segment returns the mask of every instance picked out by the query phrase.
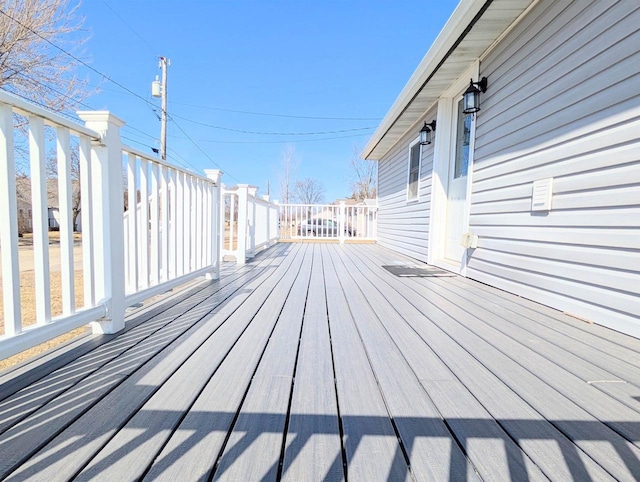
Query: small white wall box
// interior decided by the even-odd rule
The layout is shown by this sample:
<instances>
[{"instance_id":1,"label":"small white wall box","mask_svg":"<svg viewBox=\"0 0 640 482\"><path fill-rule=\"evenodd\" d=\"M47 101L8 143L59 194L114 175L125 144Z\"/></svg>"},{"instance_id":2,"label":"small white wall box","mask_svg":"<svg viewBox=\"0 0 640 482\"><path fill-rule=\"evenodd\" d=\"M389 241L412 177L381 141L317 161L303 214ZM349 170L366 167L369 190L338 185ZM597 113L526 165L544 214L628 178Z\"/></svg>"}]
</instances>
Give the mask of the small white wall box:
<instances>
[{"instance_id":1,"label":"small white wall box","mask_svg":"<svg viewBox=\"0 0 640 482\"><path fill-rule=\"evenodd\" d=\"M478 240L478 236L470 232L468 232L462 235L461 244L464 248L473 248L473 249L477 248Z\"/></svg>"},{"instance_id":2,"label":"small white wall box","mask_svg":"<svg viewBox=\"0 0 640 482\"><path fill-rule=\"evenodd\" d=\"M531 211L550 211L551 207L553 184L553 178L548 178L546 179L538 180L533 182L532 198Z\"/></svg>"}]
</instances>

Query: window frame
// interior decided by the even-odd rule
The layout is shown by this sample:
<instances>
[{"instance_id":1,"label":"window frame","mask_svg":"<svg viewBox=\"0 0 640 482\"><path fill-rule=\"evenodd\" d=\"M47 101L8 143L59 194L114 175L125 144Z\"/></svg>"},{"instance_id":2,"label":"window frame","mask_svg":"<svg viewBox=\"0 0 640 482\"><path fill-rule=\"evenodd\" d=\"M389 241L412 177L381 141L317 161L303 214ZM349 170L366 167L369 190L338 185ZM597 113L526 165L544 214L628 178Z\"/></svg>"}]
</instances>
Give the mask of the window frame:
<instances>
[{"instance_id":1,"label":"window frame","mask_svg":"<svg viewBox=\"0 0 640 482\"><path fill-rule=\"evenodd\" d=\"M418 201L420 197L420 181L421 175L422 153L422 147L418 136L415 140L410 143L407 167L406 200L409 203ZM411 181L412 168L412 151L417 144L418 146L417 176L415 180L415 197L410 197L412 180Z\"/></svg>"}]
</instances>

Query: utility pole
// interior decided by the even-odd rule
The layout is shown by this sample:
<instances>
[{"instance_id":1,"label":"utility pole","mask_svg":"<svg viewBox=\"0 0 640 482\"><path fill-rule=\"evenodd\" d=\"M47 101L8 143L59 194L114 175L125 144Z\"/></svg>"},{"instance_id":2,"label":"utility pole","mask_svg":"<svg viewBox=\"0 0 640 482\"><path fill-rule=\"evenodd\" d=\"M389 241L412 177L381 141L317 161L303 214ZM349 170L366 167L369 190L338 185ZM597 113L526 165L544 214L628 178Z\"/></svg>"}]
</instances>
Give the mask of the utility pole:
<instances>
[{"instance_id":1,"label":"utility pole","mask_svg":"<svg viewBox=\"0 0 640 482\"><path fill-rule=\"evenodd\" d=\"M167 126L167 68L170 64L170 60L164 57L159 57L159 66L162 70L162 82L158 81L156 75L156 80L152 84L152 95L155 97L161 97L161 141L160 154L162 160L166 160L166 148Z\"/></svg>"}]
</instances>

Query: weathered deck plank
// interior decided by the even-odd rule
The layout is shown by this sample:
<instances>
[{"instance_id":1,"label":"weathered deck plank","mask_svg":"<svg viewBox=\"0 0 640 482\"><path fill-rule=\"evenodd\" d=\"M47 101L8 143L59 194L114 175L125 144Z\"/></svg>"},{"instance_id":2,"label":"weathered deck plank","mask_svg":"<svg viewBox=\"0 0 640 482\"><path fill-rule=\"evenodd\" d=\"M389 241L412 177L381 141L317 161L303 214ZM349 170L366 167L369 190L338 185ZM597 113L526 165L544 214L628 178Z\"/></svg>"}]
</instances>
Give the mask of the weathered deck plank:
<instances>
[{"instance_id":1,"label":"weathered deck plank","mask_svg":"<svg viewBox=\"0 0 640 482\"><path fill-rule=\"evenodd\" d=\"M548 419L557 421L558 426L574 440L576 444L620 480L633 480L635 474L640 473L640 452L632 443L640 439L639 435L638 412L609 397L528 348L525 343L520 344L489 326L496 320L496 316L489 316L477 305L454 303L440 293L434 286L441 280L413 279L413 283L429 289L420 291L426 299L451 316L455 323L448 323L442 319L437 321L441 328L460 343L473 355L496 373L512 388ZM560 350L558 355L561 359L568 355ZM598 449L604 439L611 442ZM473 314L461 308L474 309Z\"/></svg>"},{"instance_id":2,"label":"weathered deck plank","mask_svg":"<svg viewBox=\"0 0 640 482\"><path fill-rule=\"evenodd\" d=\"M561 480L580 479L613 480L598 463L578 452L573 441L558 425L554 417L550 420L531 405L531 400L522 399L503 379L510 366L502 367L497 371L491 370L473 354L473 341L468 345L449 333L448 327L456 325L456 320L441 309L429 299L429 293L424 293L412 279L400 280L386 271L374 269L373 274L396 290L382 290L383 294L392 306L404 306L402 315L431 348L456 375L510 435L549 478ZM373 250L369 255L381 256ZM566 421L568 425L574 419L570 417ZM378 262L384 261L384 257L378 257ZM539 400L544 406L544 398ZM548 410L553 407L542 406Z\"/></svg>"},{"instance_id":3,"label":"weathered deck plank","mask_svg":"<svg viewBox=\"0 0 640 482\"><path fill-rule=\"evenodd\" d=\"M169 303L151 307L140 314L141 319L131 320L136 324L116 338L112 336L101 337L103 344L90 343L95 349L88 352L82 351L80 355L69 354L62 357L70 361L54 372L46 370L40 373L40 378L15 393L8 395L13 386L7 387L6 397L0 403L0 433L51 401L64 392L70 389L117 358L130 355L135 347L175 321L180 316L202 303L208 303L213 306L231 295L252 277L261 272L257 270L252 273L248 271L230 277L222 283L209 283L196 292L192 292L188 298L179 297L175 300L169 300ZM161 337L166 338L164 332ZM216 299L212 298L216 294Z\"/></svg>"},{"instance_id":4,"label":"weathered deck plank","mask_svg":"<svg viewBox=\"0 0 640 482\"><path fill-rule=\"evenodd\" d=\"M288 426L282 472L282 480L296 482L303 480L314 481L337 481L344 480L342 450L334 372L329 333L327 305L320 245L314 245L312 272L304 316L304 320ZM313 471L309 474L309 467L313 467Z\"/></svg>"},{"instance_id":5,"label":"weathered deck plank","mask_svg":"<svg viewBox=\"0 0 640 482\"><path fill-rule=\"evenodd\" d=\"M232 481L241 480L275 480L278 474L281 450L288 413L302 323L309 283L313 253L309 254L297 271L297 276L292 287L287 296L275 328L244 400L224 451L221 456L214 475L214 480ZM306 245L304 251L314 251Z\"/></svg>"},{"instance_id":6,"label":"weathered deck plank","mask_svg":"<svg viewBox=\"0 0 640 482\"><path fill-rule=\"evenodd\" d=\"M640 414L637 410L640 406L637 401L628 399L624 390L617 390L624 386L623 380L597 365L575 355L565 349L559 350L557 346L527 331L510 324L501 316L478 305L469 303L465 298L445 289L435 280L427 284L423 282L421 284L444 298L442 306L474 333L493 345L499 347L500 351L597 418L606 423L613 424L613 428L633 441L640 441L640 433L635 433L640 427ZM610 387L610 392L606 394L596 388L590 381L614 382ZM640 376L640 370L626 369L630 381L635 381L635 376ZM615 426L615 420L625 420L624 426ZM603 361L599 359L598 364L602 365ZM625 422L636 422L631 425ZM465 314L456 310L463 310Z\"/></svg>"},{"instance_id":7,"label":"weathered deck plank","mask_svg":"<svg viewBox=\"0 0 640 482\"><path fill-rule=\"evenodd\" d=\"M587 332L562 322L554 321L548 317L523 307L515 302L506 300L466 282L462 282L458 278L446 283L439 283L451 293L458 288L458 295L464 297L468 303L480 306L500 316L509 323L531 334L532 337L548 342L551 353L557 356L564 351L579 357L583 364L594 366L606 371L610 372L609 377L613 375L636 384L640 384L640 354L636 352L606 340L601 340L592 332ZM600 330L606 333L612 330ZM610 352L606 351L609 346Z\"/></svg>"},{"instance_id":8,"label":"weathered deck plank","mask_svg":"<svg viewBox=\"0 0 640 482\"><path fill-rule=\"evenodd\" d=\"M388 313L381 312L389 305L382 303L378 297L366 297L365 292L370 291L369 281L358 273L342 251L332 251L332 261L344 290L350 292L347 302L353 317L358 335L363 344L387 408L394 422L404 449L411 461L411 469L415 477L421 480L474 480L475 470L467 461L465 455L444 422L435 406L421 386L417 377L407 364L402 354L381 324L377 312L384 318ZM351 266L345 268L345 262Z\"/></svg>"},{"instance_id":9,"label":"weathered deck plank","mask_svg":"<svg viewBox=\"0 0 640 482\"><path fill-rule=\"evenodd\" d=\"M199 346L249 297L251 291L270 278L273 273L267 270L245 284L234 287L242 291L229 298L227 292L224 298L208 304L201 303L182 315L169 327L145 339L135 347L135 352L116 359L37 411L35 415L16 425L0 436L0 448L3 452L3 469L18 460L30 457L13 476L18 479L37 474L52 480L74 475L130 417L133 411L140 407ZM48 422L38 432L41 437L33 437L31 430L44 420ZM217 316L215 323L206 323L214 312ZM71 439L72 445L66 442Z\"/></svg>"},{"instance_id":10,"label":"weathered deck plank","mask_svg":"<svg viewBox=\"0 0 640 482\"><path fill-rule=\"evenodd\" d=\"M333 348L337 388L345 440L345 450L347 461L347 476L349 480L369 481L384 480L411 480L411 474L376 380L355 327L352 314L347 303L347 295L340 284L339 277L327 249L323 249L323 262L326 284L330 330Z\"/></svg>"},{"instance_id":11,"label":"weathered deck plank","mask_svg":"<svg viewBox=\"0 0 640 482\"><path fill-rule=\"evenodd\" d=\"M225 268L225 278L136 311L124 334L69 347L58 357L50 355L0 377L0 475L12 480L306 480L446 480L480 478L484 480L635 480L640 479L640 340L581 322L547 308L461 277L421 278L399 277L381 267L392 263L420 264L416 261L375 245L286 244L270 249L240 269Z\"/></svg>"},{"instance_id":12,"label":"weathered deck plank","mask_svg":"<svg viewBox=\"0 0 640 482\"><path fill-rule=\"evenodd\" d=\"M294 281L303 258L300 254L281 279L281 286L273 285L269 286L269 291L278 295L269 297L253 319L253 325L261 329L257 332L253 327L245 333L204 388L166 444L145 476L145 480L198 480L207 479L213 471L249 386L264 352L268 340L287 296L289 288ZM288 255L293 258L295 253Z\"/></svg>"},{"instance_id":13,"label":"weathered deck plank","mask_svg":"<svg viewBox=\"0 0 640 482\"><path fill-rule=\"evenodd\" d=\"M151 465L155 457L165 444L169 434L174 430L218 368L237 345L246 351L259 353L273 329L274 317L264 316L268 309L268 300L276 310L281 301L276 297L268 297L272 285L284 283L283 278L289 277L292 270L286 263L281 268L282 279L277 272L253 292L251 304L245 303L223 322L220 328L200 346L193 353L94 458L91 462L77 477L81 480L89 480L100 475L115 480L129 477L138 478L144 476L144 470L133 470L133 466L142 468ZM140 427L146 428L144 434L140 434ZM229 328L229 332L225 334L225 328ZM250 315L255 309L256 315ZM247 319L252 321L247 326ZM242 310L246 307L249 312Z\"/></svg>"},{"instance_id":14,"label":"weathered deck plank","mask_svg":"<svg viewBox=\"0 0 640 482\"><path fill-rule=\"evenodd\" d=\"M444 419L455 438L463 447L478 473L486 480L495 479L518 479L543 480L544 476L531 460L522 451L486 410L439 357L424 343L416 342L416 333L404 320L399 311L405 312L408 317L416 317L415 311L393 291L393 286L387 285L383 291L374 282L373 272L368 269L370 260L351 254L351 256L343 256L348 270L352 275L355 283L368 293L374 293L379 290L381 297L369 296L370 299L379 299L374 306L377 316L404 357L438 411L438 417ZM479 444L470 442L482 432L485 440ZM385 299L385 295L393 297Z\"/></svg>"}]
</instances>

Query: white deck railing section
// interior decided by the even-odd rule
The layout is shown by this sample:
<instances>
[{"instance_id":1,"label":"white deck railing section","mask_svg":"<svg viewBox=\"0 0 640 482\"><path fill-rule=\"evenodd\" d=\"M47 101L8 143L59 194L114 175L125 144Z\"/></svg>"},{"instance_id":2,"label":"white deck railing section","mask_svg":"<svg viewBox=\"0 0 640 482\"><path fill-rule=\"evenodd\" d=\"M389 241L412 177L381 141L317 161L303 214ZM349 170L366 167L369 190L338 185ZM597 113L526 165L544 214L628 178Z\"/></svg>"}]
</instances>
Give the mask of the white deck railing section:
<instances>
[{"instance_id":1,"label":"white deck railing section","mask_svg":"<svg viewBox=\"0 0 640 482\"><path fill-rule=\"evenodd\" d=\"M125 123L106 111L87 111L78 113L85 126L76 123L0 90L0 243L4 313L4 332L0 339L0 360L91 322L95 332L114 333L124 328L125 307L203 274L213 278L219 276L220 248L220 170L207 171L207 179L177 168L122 144L118 130ZM29 162L35 279L35 320L22 320L16 185L16 146L27 153ZM59 202L60 254L62 313L58 316L52 316L47 190L52 181L47 179L46 156L54 143L57 160L57 190ZM81 249L75 250L72 217L72 192L79 186L81 194ZM17 127L14 113L27 118L28 145L13 145ZM76 303L76 275L82 279L84 298L81 303ZM79 180L71 179L73 156L79 160ZM128 210L124 210L126 183ZM74 269L81 259L82 270Z\"/></svg>"},{"instance_id":2,"label":"white deck railing section","mask_svg":"<svg viewBox=\"0 0 640 482\"><path fill-rule=\"evenodd\" d=\"M251 258L258 252L276 243L279 235L278 228L279 208L278 204L270 202L268 196L258 197L257 188L244 184L240 184L232 188L223 189L223 196L222 208L224 212L222 230L225 234L222 247L222 255L234 257L238 263L244 264L247 258Z\"/></svg>"},{"instance_id":3,"label":"white deck railing section","mask_svg":"<svg viewBox=\"0 0 640 482\"><path fill-rule=\"evenodd\" d=\"M280 240L317 239L336 239L342 242L355 239L364 240L375 240L377 228L377 206L363 205L348 205L344 202L334 205L284 204L280 206Z\"/></svg>"},{"instance_id":4,"label":"white deck railing section","mask_svg":"<svg viewBox=\"0 0 640 482\"><path fill-rule=\"evenodd\" d=\"M208 179L170 165L128 146L122 146L126 157L127 205L137 209L127 209L124 216L126 303L130 305L167 290L197 276L204 275L214 278L219 278L219 200L220 170L207 170Z\"/></svg>"},{"instance_id":5,"label":"white deck railing section","mask_svg":"<svg viewBox=\"0 0 640 482\"><path fill-rule=\"evenodd\" d=\"M226 190L221 182L222 171L208 169L204 177L176 167L122 144L119 130L125 123L106 111L78 111L83 126L0 90L0 254L2 265L2 286L4 333L0 333L0 360L90 323L96 333L115 333L124 328L125 308L202 275L218 279L223 256L233 256L239 264L282 239L336 238L343 242L349 239L375 239L377 209L371 206L321 205L280 205L257 195L257 188L242 183ZM34 267L35 320L24 320L22 316L16 158L28 157ZM48 212L48 199L53 182L58 199L60 242L61 313L52 315L51 273ZM71 199L80 190L82 238L75 247ZM48 180L46 157L55 151L57 176ZM16 131L28 135L28 141L15 143ZM81 283L84 299L77 303L76 291ZM79 179L72 178L72 172L79 172ZM78 162L78 169L72 169L73 162Z\"/></svg>"}]
</instances>

